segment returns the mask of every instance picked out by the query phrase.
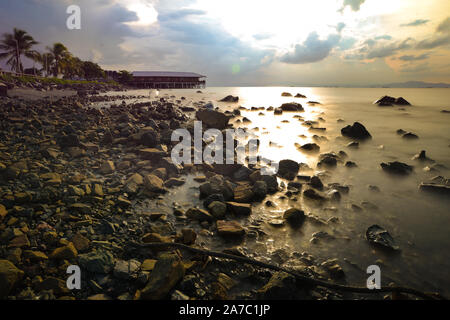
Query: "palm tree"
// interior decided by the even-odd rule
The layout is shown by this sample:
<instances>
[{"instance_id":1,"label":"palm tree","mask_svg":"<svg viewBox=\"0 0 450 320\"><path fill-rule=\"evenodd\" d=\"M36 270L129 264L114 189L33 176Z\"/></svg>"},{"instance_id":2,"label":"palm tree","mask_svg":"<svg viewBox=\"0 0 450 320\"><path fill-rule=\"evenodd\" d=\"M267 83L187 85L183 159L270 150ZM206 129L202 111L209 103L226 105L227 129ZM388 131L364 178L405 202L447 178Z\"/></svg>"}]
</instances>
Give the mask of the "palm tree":
<instances>
[{"instance_id":1,"label":"palm tree","mask_svg":"<svg viewBox=\"0 0 450 320\"><path fill-rule=\"evenodd\" d=\"M36 52L33 59L41 65L43 67L39 70L41 71L45 71L45 76L47 77L49 74L51 67L52 61L53 63L54 58L52 54L47 52L45 53Z\"/></svg>"},{"instance_id":2,"label":"palm tree","mask_svg":"<svg viewBox=\"0 0 450 320\"><path fill-rule=\"evenodd\" d=\"M11 34L7 33L3 34L3 38L0 42L0 50L5 51L0 53L0 59L4 59L8 58L7 64L11 66L11 70L19 73L23 73L23 66L21 60L22 55L32 59L36 52L31 49L34 45L38 44L31 35L29 35L26 31L15 28Z\"/></svg>"},{"instance_id":3,"label":"palm tree","mask_svg":"<svg viewBox=\"0 0 450 320\"><path fill-rule=\"evenodd\" d=\"M52 47L47 47L47 49L52 56L53 58L52 65L53 63L52 69L54 77L58 77L58 74L62 73L63 69L64 62L71 56L69 51L68 50L63 44L58 42L59 43L54 43Z\"/></svg>"},{"instance_id":4,"label":"palm tree","mask_svg":"<svg viewBox=\"0 0 450 320\"><path fill-rule=\"evenodd\" d=\"M80 77L84 75L83 68L83 61L77 57L71 55L61 62L64 75L67 78L72 78L76 76L80 76Z\"/></svg>"}]
</instances>

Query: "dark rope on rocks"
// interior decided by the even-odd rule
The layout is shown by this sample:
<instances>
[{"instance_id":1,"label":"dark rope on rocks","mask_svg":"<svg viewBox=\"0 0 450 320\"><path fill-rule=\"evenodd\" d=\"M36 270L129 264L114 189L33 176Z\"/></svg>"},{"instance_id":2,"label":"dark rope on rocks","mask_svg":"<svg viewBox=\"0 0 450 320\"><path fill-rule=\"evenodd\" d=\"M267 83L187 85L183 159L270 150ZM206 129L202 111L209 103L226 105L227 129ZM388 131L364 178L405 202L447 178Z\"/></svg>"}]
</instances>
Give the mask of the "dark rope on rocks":
<instances>
[{"instance_id":1,"label":"dark rope on rocks","mask_svg":"<svg viewBox=\"0 0 450 320\"><path fill-rule=\"evenodd\" d=\"M410 294L426 300L439 300L439 298L430 294L425 293L411 288L395 286L382 287L379 289L369 289L365 287L359 287L349 286L327 282L322 280L315 279L298 273L288 269L271 264L266 263L249 258L230 254L191 247L180 243L145 243L145 244L134 242L129 242L129 245L136 247L159 249L177 249L189 251L193 253L220 258L229 259L248 264L264 268L287 273L306 283L316 286L320 286L340 291L367 294L371 294L392 292Z\"/></svg>"}]
</instances>

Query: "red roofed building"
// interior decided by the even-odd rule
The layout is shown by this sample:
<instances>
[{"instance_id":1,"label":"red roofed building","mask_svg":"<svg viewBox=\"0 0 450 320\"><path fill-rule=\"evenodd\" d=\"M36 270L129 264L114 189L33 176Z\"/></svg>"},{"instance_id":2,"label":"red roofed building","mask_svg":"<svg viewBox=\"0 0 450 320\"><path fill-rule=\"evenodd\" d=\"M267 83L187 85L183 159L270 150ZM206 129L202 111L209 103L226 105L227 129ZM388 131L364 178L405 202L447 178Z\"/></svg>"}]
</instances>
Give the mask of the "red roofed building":
<instances>
[{"instance_id":1,"label":"red roofed building","mask_svg":"<svg viewBox=\"0 0 450 320\"><path fill-rule=\"evenodd\" d=\"M132 73L134 79L128 83L131 85L140 88L166 89L175 88L203 88L207 85L205 80L206 76L195 73L185 72L177 72L155 71L136 71Z\"/></svg>"}]
</instances>

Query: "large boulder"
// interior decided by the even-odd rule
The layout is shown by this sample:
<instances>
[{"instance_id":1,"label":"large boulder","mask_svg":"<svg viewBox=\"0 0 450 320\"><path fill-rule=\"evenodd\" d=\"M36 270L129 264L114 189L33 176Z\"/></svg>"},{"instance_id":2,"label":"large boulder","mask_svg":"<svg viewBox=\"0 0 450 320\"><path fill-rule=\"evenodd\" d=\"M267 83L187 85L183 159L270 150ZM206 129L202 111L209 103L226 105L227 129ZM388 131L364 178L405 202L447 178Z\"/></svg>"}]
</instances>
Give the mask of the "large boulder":
<instances>
[{"instance_id":1,"label":"large boulder","mask_svg":"<svg viewBox=\"0 0 450 320\"><path fill-rule=\"evenodd\" d=\"M296 227L300 226L304 221L305 220L305 216L304 211L294 208L290 208L284 212L283 217L291 226Z\"/></svg>"},{"instance_id":2,"label":"large boulder","mask_svg":"<svg viewBox=\"0 0 450 320\"><path fill-rule=\"evenodd\" d=\"M204 109L196 112L196 118L201 121L209 127L211 128L215 128L221 130L226 128L228 124L229 120L229 117L223 113L218 111Z\"/></svg>"},{"instance_id":3,"label":"large boulder","mask_svg":"<svg viewBox=\"0 0 450 320\"><path fill-rule=\"evenodd\" d=\"M365 139L371 139L371 135L370 134L367 130L361 123L357 122L356 121L353 125L349 125L341 129L341 135L356 139L364 140Z\"/></svg>"}]
</instances>

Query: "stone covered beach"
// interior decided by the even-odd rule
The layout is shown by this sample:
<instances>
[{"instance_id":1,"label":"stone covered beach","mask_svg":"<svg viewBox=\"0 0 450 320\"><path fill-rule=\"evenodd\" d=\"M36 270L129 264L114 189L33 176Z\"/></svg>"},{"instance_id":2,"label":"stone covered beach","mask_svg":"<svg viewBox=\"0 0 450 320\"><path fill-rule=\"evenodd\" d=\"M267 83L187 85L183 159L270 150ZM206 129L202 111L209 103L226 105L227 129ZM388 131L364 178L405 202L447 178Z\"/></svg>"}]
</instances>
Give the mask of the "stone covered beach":
<instances>
[{"instance_id":1,"label":"stone covered beach","mask_svg":"<svg viewBox=\"0 0 450 320\"><path fill-rule=\"evenodd\" d=\"M308 240L312 244L339 241L341 247L354 240L339 231L341 223L336 213L340 204L356 190L343 182L336 182L332 174L337 167L349 170L360 165L348 156L373 136L363 123L338 121L341 139L346 139L347 149L323 150L323 143L327 142L324 114L312 120L301 117L305 110L320 105L320 101L308 101L304 95L282 94L289 100L275 107L242 107L234 96L224 99L230 108L217 110L201 98L202 92L193 93L194 102L186 104L184 96L164 92L158 97L111 92L122 88L100 87L70 88L72 92L50 99L44 93L31 99L1 97L0 183L0 297L4 299L121 299L125 300L142 299L383 299L416 298L411 295L381 293L368 295L337 291L303 282L292 275L228 259L207 256L179 249L148 247L135 244L178 243L197 248L222 252L281 266L315 279L351 285L344 270L352 265L364 274L366 266L357 266L349 260L336 259L331 253L327 259L316 257L307 250L267 249L273 246L272 232L293 236L312 226L317 229ZM311 132L311 141L301 144L294 136L289 142L309 159L308 164L287 158L280 160L277 175L261 175L259 165L194 164L178 165L171 160L172 131L183 127L193 134L193 120L202 120L203 130L214 128L221 130L243 126L250 132L261 131L265 128L253 128L247 112L259 117L292 116L286 123L294 120ZM416 157L405 162L389 158L378 165L387 175L408 176L415 170L409 163L423 163L436 176L448 169L418 150ZM359 230L368 246L394 256L402 249L384 225L374 224ZM439 197L448 197L449 179L441 176L424 181L419 187ZM66 285L67 269L71 264L80 266L82 273L81 290L69 290ZM377 102L380 107L408 108L407 101L387 97ZM351 204L349 210L354 213L375 210L377 206L369 201ZM414 132L400 131L396 134L407 141L419 138ZM371 184L367 189L372 193L380 193L380 187Z\"/></svg>"}]
</instances>

